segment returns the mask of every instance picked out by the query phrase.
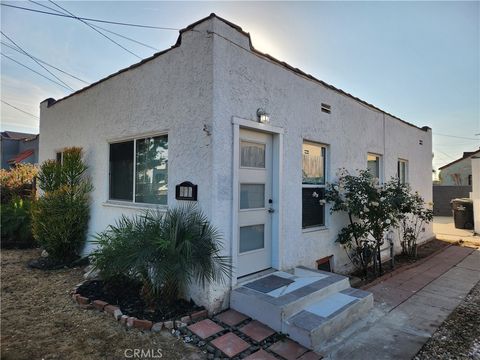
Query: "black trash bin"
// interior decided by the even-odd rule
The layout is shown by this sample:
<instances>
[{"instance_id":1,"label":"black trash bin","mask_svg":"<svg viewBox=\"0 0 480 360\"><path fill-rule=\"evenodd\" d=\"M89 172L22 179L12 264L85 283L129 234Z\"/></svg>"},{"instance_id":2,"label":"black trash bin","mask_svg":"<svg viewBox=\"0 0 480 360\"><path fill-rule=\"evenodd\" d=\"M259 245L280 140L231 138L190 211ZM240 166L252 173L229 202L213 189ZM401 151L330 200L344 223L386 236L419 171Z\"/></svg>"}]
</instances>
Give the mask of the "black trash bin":
<instances>
[{"instance_id":1,"label":"black trash bin","mask_svg":"<svg viewBox=\"0 0 480 360\"><path fill-rule=\"evenodd\" d=\"M458 199L454 199L451 201L453 213L455 228L462 229L474 229L473 204L473 200L466 198L460 198Z\"/></svg>"}]
</instances>

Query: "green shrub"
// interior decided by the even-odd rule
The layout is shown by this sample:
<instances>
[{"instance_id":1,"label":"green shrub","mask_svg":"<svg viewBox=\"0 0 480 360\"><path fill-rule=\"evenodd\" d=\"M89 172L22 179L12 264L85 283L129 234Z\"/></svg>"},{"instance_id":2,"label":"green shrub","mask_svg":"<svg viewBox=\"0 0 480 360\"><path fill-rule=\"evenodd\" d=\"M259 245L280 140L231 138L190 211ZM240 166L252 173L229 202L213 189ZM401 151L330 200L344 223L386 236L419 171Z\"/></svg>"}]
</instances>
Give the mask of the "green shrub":
<instances>
[{"instance_id":1,"label":"green shrub","mask_svg":"<svg viewBox=\"0 0 480 360\"><path fill-rule=\"evenodd\" d=\"M81 148L67 148L64 153L62 165L50 160L45 161L41 166L38 177L40 189L45 193L38 199L33 207L33 233L35 238L53 259L66 262L71 262L79 256L85 242L88 228L90 199L88 194L93 190L86 173L87 167L83 161Z\"/></svg>"},{"instance_id":2,"label":"green shrub","mask_svg":"<svg viewBox=\"0 0 480 360\"><path fill-rule=\"evenodd\" d=\"M352 263L361 270L366 277L368 268L372 262L376 275L382 274L381 254L380 249L384 242L385 236L389 230L398 226L400 222L404 221L410 213L415 212L415 207L423 209L423 199L417 195L412 194L408 185L400 184L396 178L382 184L367 170L360 170L357 175L351 175L344 169L340 169L337 181L326 186L325 198L331 205L330 212L345 212L350 222L339 233L336 241L344 247Z\"/></svg>"},{"instance_id":3,"label":"green shrub","mask_svg":"<svg viewBox=\"0 0 480 360\"><path fill-rule=\"evenodd\" d=\"M230 274L231 266L229 257L220 255L221 247L220 241L221 237L217 230L211 225L205 215L193 205L169 209L165 214L153 211L149 211L131 218L124 216L102 233L98 234L94 243L99 247L91 254L91 260L95 268L99 269L104 278L114 278L121 275L140 280L143 284L143 293L147 301L160 297L167 303L171 303L180 297L184 296L186 288L190 283L195 282L204 286L206 282L223 282Z\"/></svg>"},{"instance_id":4,"label":"green shrub","mask_svg":"<svg viewBox=\"0 0 480 360\"><path fill-rule=\"evenodd\" d=\"M1 229L2 247L29 247L33 246L33 241L31 229L31 216L30 212L31 206L31 200L27 198L23 199L19 197L15 197L9 202L1 205Z\"/></svg>"},{"instance_id":5,"label":"green shrub","mask_svg":"<svg viewBox=\"0 0 480 360\"><path fill-rule=\"evenodd\" d=\"M34 183L39 169L34 165L30 164L18 164L10 169L0 169L1 201L2 204L8 204L10 201L20 197L23 198L31 197L34 192Z\"/></svg>"}]
</instances>

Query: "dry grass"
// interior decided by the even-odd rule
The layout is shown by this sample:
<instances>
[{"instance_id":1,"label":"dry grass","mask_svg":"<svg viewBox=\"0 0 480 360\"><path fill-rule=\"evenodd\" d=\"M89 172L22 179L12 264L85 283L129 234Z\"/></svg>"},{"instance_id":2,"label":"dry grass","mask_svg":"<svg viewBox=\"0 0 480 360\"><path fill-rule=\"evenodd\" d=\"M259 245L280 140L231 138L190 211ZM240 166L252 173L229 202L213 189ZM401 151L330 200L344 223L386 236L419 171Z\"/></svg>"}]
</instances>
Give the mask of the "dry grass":
<instances>
[{"instance_id":1,"label":"dry grass","mask_svg":"<svg viewBox=\"0 0 480 360\"><path fill-rule=\"evenodd\" d=\"M198 359L203 357L202 353L165 332L156 334L124 329L110 317L93 310L83 310L73 303L69 296L70 289L76 284L82 281L83 271L79 268L54 271L29 270L25 265L27 261L40 255L39 250L1 250L1 359L67 359L71 360L82 359L125 359L125 349L161 350L163 359Z\"/></svg>"}]
</instances>

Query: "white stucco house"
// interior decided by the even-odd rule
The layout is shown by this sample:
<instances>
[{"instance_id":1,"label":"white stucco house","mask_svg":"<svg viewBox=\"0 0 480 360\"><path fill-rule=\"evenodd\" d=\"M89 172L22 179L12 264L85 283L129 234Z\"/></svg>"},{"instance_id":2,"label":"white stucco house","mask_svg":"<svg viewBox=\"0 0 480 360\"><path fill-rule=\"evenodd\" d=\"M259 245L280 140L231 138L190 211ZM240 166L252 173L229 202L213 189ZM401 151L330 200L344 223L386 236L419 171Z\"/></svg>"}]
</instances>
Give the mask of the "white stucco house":
<instances>
[{"instance_id":1,"label":"white stucco house","mask_svg":"<svg viewBox=\"0 0 480 360\"><path fill-rule=\"evenodd\" d=\"M134 214L145 208L165 209L185 200L176 199L175 186L187 181L198 186L197 203L224 235L224 253L232 257L234 272L230 283L223 286L211 284L205 289L192 285L191 296L196 302L214 310L228 306L229 292L245 276L270 268L286 270L299 266L317 269L327 259L333 272L346 273L351 269L345 252L335 241L338 232L347 222L342 214L330 215L327 207L312 199L313 191L322 196L325 183L334 179L337 168L352 170L370 168L382 181L397 176L406 181L428 201L432 199L431 173L432 133L430 128L415 126L291 66L253 48L249 34L235 25L213 14L180 31L177 43L172 47L59 100L47 99L41 103L40 122L40 161L61 156L62 149L69 146L83 146L94 187L89 234L101 232L123 214ZM424 240L433 236L432 227L427 225Z\"/></svg>"}]
</instances>

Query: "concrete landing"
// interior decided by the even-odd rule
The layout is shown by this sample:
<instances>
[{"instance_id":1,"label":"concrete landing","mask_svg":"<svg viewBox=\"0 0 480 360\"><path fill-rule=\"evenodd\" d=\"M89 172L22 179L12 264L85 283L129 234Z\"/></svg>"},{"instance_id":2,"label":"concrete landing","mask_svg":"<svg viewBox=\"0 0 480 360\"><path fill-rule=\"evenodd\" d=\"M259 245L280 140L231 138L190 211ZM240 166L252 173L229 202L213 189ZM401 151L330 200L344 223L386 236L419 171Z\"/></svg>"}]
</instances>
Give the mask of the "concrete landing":
<instances>
[{"instance_id":1,"label":"concrete landing","mask_svg":"<svg viewBox=\"0 0 480 360\"><path fill-rule=\"evenodd\" d=\"M236 310L262 322L277 331L289 334L292 339L311 349L318 350L341 331L348 327L351 323L366 315L373 305L373 298L370 292L350 288L349 278L337 274L300 267L294 269L293 273L278 271L242 284L232 291L230 303L231 308Z\"/></svg>"},{"instance_id":2,"label":"concrete landing","mask_svg":"<svg viewBox=\"0 0 480 360\"><path fill-rule=\"evenodd\" d=\"M347 337L337 339L337 346L333 346L322 354L329 359L366 359L371 360L380 359L391 360L412 359L440 325L459 304L480 279L480 251L456 246L452 246L419 265L400 273L369 289L375 296L375 307L368 320L362 326L352 330Z\"/></svg>"}]
</instances>

